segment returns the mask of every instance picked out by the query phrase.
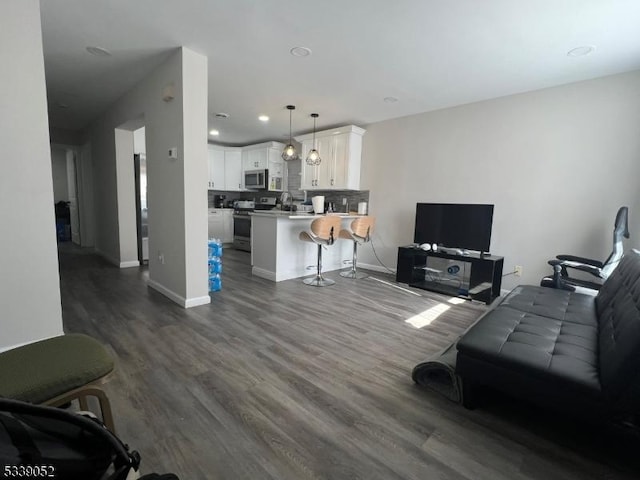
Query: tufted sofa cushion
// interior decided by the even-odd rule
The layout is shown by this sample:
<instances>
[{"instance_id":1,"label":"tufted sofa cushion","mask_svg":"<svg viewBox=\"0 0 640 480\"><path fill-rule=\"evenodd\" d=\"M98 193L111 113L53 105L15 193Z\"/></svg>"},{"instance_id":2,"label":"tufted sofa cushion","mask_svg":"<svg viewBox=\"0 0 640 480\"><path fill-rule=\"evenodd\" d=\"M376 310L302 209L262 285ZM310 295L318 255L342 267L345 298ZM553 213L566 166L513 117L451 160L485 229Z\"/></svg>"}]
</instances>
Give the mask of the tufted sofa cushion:
<instances>
[{"instance_id":1,"label":"tufted sofa cushion","mask_svg":"<svg viewBox=\"0 0 640 480\"><path fill-rule=\"evenodd\" d=\"M640 252L634 249L625 255L618 266L604 284L595 300L599 323L599 347L600 363L599 374L603 388L608 397L616 399L625 394L629 386L639 381L640 365Z\"/></svg>"},{"instance_id":2,"label":"tufted sofa cushion","mask_svg":"<svg viewBox=\"0 0 640 480\"><path fill-rule=\"evenodd\" d=\"M598 371L598 330L597 321L594 314L579 317L574 314L572 306L582 308L590 302L593 310L594 297L540 287L523 286L513 291L500 306L492 311L466 333L458 342L458 351L464 354L486 362L505 366L515 373L535 377L542 381L548 381L579 390L583 393L596 396L600 394L600 385ZM549 307L530 300L544 297L549 303ZM542 311L552 314L555 318L538 315Z\"/></svg>"},{"instance_id":3,"label":"tufted sofa cushion","mask_svg":"<svg viewBox=\"0 0 640 480\"><path fill-rule=\"evenodd\" d=\"M579 294L568 291L536 286L517 286L501 301L501 306L514 308L514 309L558 320L588 325L595 325L597 321L596 311L594 307L594 296Z\"/></svg>"}]
</instances>

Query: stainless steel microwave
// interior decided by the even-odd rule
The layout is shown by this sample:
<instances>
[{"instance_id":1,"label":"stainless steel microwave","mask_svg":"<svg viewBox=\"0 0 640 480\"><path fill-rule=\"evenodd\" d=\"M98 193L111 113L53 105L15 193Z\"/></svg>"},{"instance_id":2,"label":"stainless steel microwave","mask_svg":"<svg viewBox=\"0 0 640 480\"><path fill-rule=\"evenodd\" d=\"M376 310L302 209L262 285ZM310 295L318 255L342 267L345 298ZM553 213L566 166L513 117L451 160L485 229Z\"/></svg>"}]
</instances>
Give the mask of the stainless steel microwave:
<instances>
[{"instance_id":1,"label":"stainless steel microwave","mask_svg":"<svg viewBox=\"0 0 640 480\"><path fill-rule=\"evenodd\" d=\"M268 173L268 169L264 169L260 170L252 170L244 172L244 184L245 188L250 189L266 189L267 185Z\"/></svg>"}]
</instances>

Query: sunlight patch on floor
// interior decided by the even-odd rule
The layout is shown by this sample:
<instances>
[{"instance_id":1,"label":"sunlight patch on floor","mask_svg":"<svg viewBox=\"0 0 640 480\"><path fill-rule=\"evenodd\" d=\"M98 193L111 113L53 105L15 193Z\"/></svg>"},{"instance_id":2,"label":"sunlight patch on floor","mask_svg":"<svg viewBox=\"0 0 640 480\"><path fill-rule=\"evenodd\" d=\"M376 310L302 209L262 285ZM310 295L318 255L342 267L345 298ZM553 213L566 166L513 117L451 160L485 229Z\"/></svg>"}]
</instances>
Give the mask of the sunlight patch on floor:
<instances>
[{"instance_id":1,"label":"sunlight patch on floor","mask_svg":"<svg viewBox=\"0 0 640 480\"><path fill-rule=\"evenodd\" d=\"M462 298L457 297L453 297L448 300L448 303L450 303L454 305L458 305L466 302L466 300Z\"/></svg>"},{"instance_id":2,"label":"sunlight patch on floor","mask_svg":"<svg viewBox=\"0 0 640 480\"><path fill-rule=\"evenodd\" d=\"M442 314L451 308L450 306L442 303L440 303L404 321L408 323L417 328L421 328L430 324L437 318Z\"/></svg>"}]
</instances>

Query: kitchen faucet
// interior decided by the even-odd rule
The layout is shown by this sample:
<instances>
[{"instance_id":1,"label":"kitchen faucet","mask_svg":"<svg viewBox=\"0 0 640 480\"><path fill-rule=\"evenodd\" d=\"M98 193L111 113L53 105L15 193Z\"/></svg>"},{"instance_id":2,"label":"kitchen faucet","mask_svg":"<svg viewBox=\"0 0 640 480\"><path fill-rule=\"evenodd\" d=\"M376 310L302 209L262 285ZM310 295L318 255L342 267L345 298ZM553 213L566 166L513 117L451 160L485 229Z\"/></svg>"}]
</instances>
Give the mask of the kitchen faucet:
<instances>
[{"instance_id":1,"label":"kitchen faucet","mask_svg":"<svg viewBox=\"0 0 640 480\"><path fill-rule=\"evenodd\" d=\"M293 201L293 195L288 191L281 193L281 210L285 210L284 206L287 201L289 202L289 207L288 211L292 211Z\"/></svg>"}]
</instances>

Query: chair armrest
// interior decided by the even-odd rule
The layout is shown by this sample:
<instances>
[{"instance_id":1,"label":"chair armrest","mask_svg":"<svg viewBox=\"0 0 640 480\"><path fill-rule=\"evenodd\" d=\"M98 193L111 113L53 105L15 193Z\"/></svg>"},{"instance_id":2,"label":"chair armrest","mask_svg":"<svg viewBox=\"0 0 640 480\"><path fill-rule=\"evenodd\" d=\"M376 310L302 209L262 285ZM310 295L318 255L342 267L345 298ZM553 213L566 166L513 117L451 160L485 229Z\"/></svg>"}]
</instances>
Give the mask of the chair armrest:
<instances>
[{"instance_id":1,"label":"chair armrest","mask_svg":"<svg viewBox=\"0 0 640 480\"><path fill-rule=\"evenodd\" d=\"M577 263L585 264L600 268L603 268L604 264L597 260L581 257L570 255L557 255L556 259L564 261L579 262Z\"/></svg>"},{"instance_id":2,"label":"chair armrest","mask_svg":"<svg viewBox=\"0 0 640 480\"><path fill-rule=\"evenodd\" d=\"M574 261L564 260L549 260L548 264L554 267L555 272L558 268L562 269L571 268L591 274L597 277L601 278L602 273L602 269L598 267Z\"/></svg>"}]
</instances>

